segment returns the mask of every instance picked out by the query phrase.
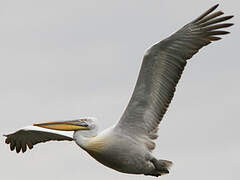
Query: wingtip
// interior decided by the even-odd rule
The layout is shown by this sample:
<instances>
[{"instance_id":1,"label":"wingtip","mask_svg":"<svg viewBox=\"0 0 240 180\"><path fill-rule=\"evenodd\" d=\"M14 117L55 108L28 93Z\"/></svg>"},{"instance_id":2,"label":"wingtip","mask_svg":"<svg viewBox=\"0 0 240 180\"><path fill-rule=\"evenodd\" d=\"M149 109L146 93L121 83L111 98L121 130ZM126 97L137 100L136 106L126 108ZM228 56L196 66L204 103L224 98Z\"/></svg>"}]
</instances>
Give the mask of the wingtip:
<instances>
[{"instance_id":1,"label":"wingtip","mask_svg":"<svg viewBox=\"0 0 240 180\"><path fill-rule=\"evenodd\" d=\"M9 144L8 135L3 134L5 135L2 136L6 137L5 142L7 144Z\"/></svg>"},{"instance_id":2,"label":"wingtip","mask_svg":"<svg viewBox=\"0 0 240 180\"><path fill-rule=\"evenodd\" d=\"M207 12L211 13L212 12L216 9L218 9L216 8L220 5L219 4L215 4L217 5L212 6Z\"/></svg>"},{"instance_id":3,"label":"wingtip","mask_svg":"<svg viewBox=\"0 0 240 180\"><path fill-rule=\"evenodd\" d=\"M6 138L5 141L6 144L10 144L10 142L8 138Z\"/></svg>"},{"instance_id":4,"label":"wingtip","mask_svg":"<svg viewBox=\"0 0 240 180\"><path fill-rule=\"evenodd\" d=\"M226 28L230 27L234 25L234 23L224 23L226 24L222 24L222 28Z\"/></svg>"},{"instance_id":5,"label":"wingtip","mask_svg":"<svg viewBox=\"0 0 240 180\"><path fill-rule=\"evenodd\" d=\"M210 7L211 11L214 11L219 5L219 3L213 6L212 7L211 9Z\"/></svg>"},{"instance_id":6,"label":"wingtip","mask_svg":"<svg viewBox=\"0 0 240 180\"><path fill-rule=\"evenodd\" d=\"M23 149L22 147L22 153L25 153L27 149Z\"/></svg>"},{"instance_id":7,"label":"wingtip","mask_svg":"<svg viewBox=\"0 0 240 180\"><path fill-rule=\"evenodd\" d=\"M205 12L199 16L199 17L192 21L194 23L195 23L201 20L207 16L215 10L219 5L220 4L217 4L215 5L210 8ZM221 11L216 12L219 14L217 15L222 15L223 12Z\"/></svg>"},{"instance_id":8,"label":"wingtip","mask_svg":"<svg viewBox=\"0 0 240 180\"><path fill-rule=\"evenodd\" d=\"M212 41L217 41L223 39L221 37L213 36L212 36L208 38Z\"/></svg>"}]
</instances>

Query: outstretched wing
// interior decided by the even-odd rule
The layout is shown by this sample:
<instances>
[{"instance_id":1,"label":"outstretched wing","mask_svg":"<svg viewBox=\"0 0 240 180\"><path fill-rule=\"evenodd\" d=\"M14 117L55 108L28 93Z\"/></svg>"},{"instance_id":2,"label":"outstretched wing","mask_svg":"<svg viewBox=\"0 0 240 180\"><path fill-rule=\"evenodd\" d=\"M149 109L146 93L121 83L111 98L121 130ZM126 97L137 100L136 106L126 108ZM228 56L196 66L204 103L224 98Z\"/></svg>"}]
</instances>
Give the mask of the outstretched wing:
<instances>
[{"instance_id":1,"label":"outstretched wing","mask_svg":"<svg viewBox=\"0 0 240 180\"><path fill-rule=\"evenodd\" d=\"M136 86L130 101L123 115L118 123L115 127L116 131L119 130L134 137L144 136L153 139L157 138L157 134L158 126L164 115L173 97L176 86L180 78L188 59L198 52L202 47L207 45L213 41L220 40L218 36L230 33L221 29L232 26L234 24L224 22L234 16L229 16L219 17L223 14L222 10L212 13L219 5L215 5L196 19L188 24L166 39L154 45L145 53Z\"/></svg>"},{"instance_id":2,"label":"outstretched wing","mask_svg":"<svg viewBox=\"0 0 240 180\"><path fill-rule=\"evenodd\" d=\"M10 144L10 148L12 152L15 148L17 153L18 153L22 150L23 154L27 149L27 147L30 149L32 149L35 144L41 143L49 141L65 141L63 140L71 141L74 139L69 135L64 132L53 130L38 127L32 126L30 126L19 130L14 133L7 135L3 135L7 137L6 138L5 143Z\"/></svg>"}]
</instances>

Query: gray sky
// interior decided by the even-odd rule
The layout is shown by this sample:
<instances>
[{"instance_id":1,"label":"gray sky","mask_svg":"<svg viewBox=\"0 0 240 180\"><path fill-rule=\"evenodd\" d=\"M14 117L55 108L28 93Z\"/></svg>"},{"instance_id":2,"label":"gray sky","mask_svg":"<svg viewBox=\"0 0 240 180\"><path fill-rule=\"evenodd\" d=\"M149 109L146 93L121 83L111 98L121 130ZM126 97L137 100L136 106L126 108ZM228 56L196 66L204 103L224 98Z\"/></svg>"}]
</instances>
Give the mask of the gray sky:
<instances>
[{"instance_id":1,"label":"gray sky","mask_svg":"<svg viewBox=\"0 0 240 180\"><path fill-rule=\"evenodd\" d=\"M0 7L0 84L0 117L1 121L0 134L6 134L22 127L38 122L72 119L84 116L93 116L98 118L102 130L118 121L127 104L133 90L140 66L142 57L145 50L154 43L165 38L195 18L216 3L220 3L220 9L229 15L234 14L234 20L235 26L230 28L231 34L201 50L189 63L178 85L176 94L164 119L160 126L159 136L154 154L159 158L172 160L174 165L169 175L160 178L164 180L189 179L199 180L208 179L214 180L239 179L240 155L239 131L240 121L239 115L240 99L239 94L240 90L239 31L240 14L239 10L240 2L235 0L204 0L200 1L186 0L177 1L157 0L100 0L71 0L67 1L59 0L43 0L39 1L23 0L2 1ZM149 177L123 174L105 167L97 162L72 142L52 142L38 145L30 151L18 154L10 152L1 135L0 139L1 179L33 179L37 180L46 179L90 179L123 180L151 179Z\"/></svg>"}]
</instances>

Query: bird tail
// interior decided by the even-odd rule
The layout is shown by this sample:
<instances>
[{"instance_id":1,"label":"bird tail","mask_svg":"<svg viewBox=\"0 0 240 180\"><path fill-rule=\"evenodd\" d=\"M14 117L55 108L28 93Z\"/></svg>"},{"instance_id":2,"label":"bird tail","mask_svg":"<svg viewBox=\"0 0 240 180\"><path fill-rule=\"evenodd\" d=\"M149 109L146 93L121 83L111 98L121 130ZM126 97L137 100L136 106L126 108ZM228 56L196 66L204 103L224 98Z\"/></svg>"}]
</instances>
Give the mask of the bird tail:
<instances>
[{"instance_id":1,"label":"bird tail","mask_svg":"<svg viewBox=\"0 0 240 180\"><path fill-rule=\"evenodd\" d=\"M160 168L161 174L161 175L166 174L168 174L171 167L172 167L173 163L171 161L165 160L158 160L158 164Z\"/></svg>"}]
</instances>

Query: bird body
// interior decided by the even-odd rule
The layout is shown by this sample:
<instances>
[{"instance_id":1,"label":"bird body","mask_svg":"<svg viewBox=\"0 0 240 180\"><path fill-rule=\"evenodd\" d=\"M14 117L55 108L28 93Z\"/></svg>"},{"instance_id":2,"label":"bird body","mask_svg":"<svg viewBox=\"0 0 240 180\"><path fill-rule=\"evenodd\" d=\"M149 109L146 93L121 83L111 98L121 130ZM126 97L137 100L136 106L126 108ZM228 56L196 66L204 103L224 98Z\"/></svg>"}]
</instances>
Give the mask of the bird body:
<instances>
[{"instance_id":1,"label":"bird body","mask_svg":"<svg viewBox=\"0 0 240 180\"><path fill-rule=\"evenodd\" d=\"M78 145L87 152L95 159L106 166L116 170L120 172L132 174L152 174L157 176L161 175L156 169L151 161L154 158L148 148L144 144L144 139L131 137L122 133L119 133L114 127L110 127L96 135L91 136L88 134L86 139L85 133L83 136L82 131L76 131L73 136L73 138ZM166 160L170 167L171 162Z\"/></svg>"},{"instance_id":2,"label":"bird body","mask_svg":"<svg viewBox=\"0 0 240 180\"><path fill-rule=\"evenodd\" d=\"M126 135L118 133L114 130L114 126L105 130L98 135L89 139L87 145L81 146L81 143L78 143L79 139L82 139L78 133L74 133L74 138L77 144L89 153L92 157L98 161L106 166L121 172L135 174L141 174L144 172L148 172L154 168L150 163L146 161L150 154L146 147L139 141Z\"/></svg>"},{"instance_id":3,"label":"bird body","mask_svg":"<svg viewBox=\"0 0 240 180\"><path fill-rule=\"evenodd\" d=\"M231 23L222 23L234 17L230 16L219 17L224 13L221 11L213 12L219 5L215 5L200 16L164 40L157 43L147 50L144 56L141 68L133 94L128 105L118 123L112 127L98 133L98 126L95 118L82 118L75 120L35 124L31 127L23 128L16 132L8 135L5 142L10 145L11 150L16 149L17 154L19 151L25 152L27 148L31 149L35 144L52 140L62 141L63 140L73 141L88 153L95 159L104 165L111 168L124 173L158 176L169 173L172 162L165 160L160 160L152 155L155 145L154 141L158 136L158 126L162 119L173 97L177 85L188 59L189 59L203 47L214 41L221 40L218 36L230 33L221 29L234 25ZM67 135L64 131L74 131L73 135Z\"/></svg>"}]
</instances>

